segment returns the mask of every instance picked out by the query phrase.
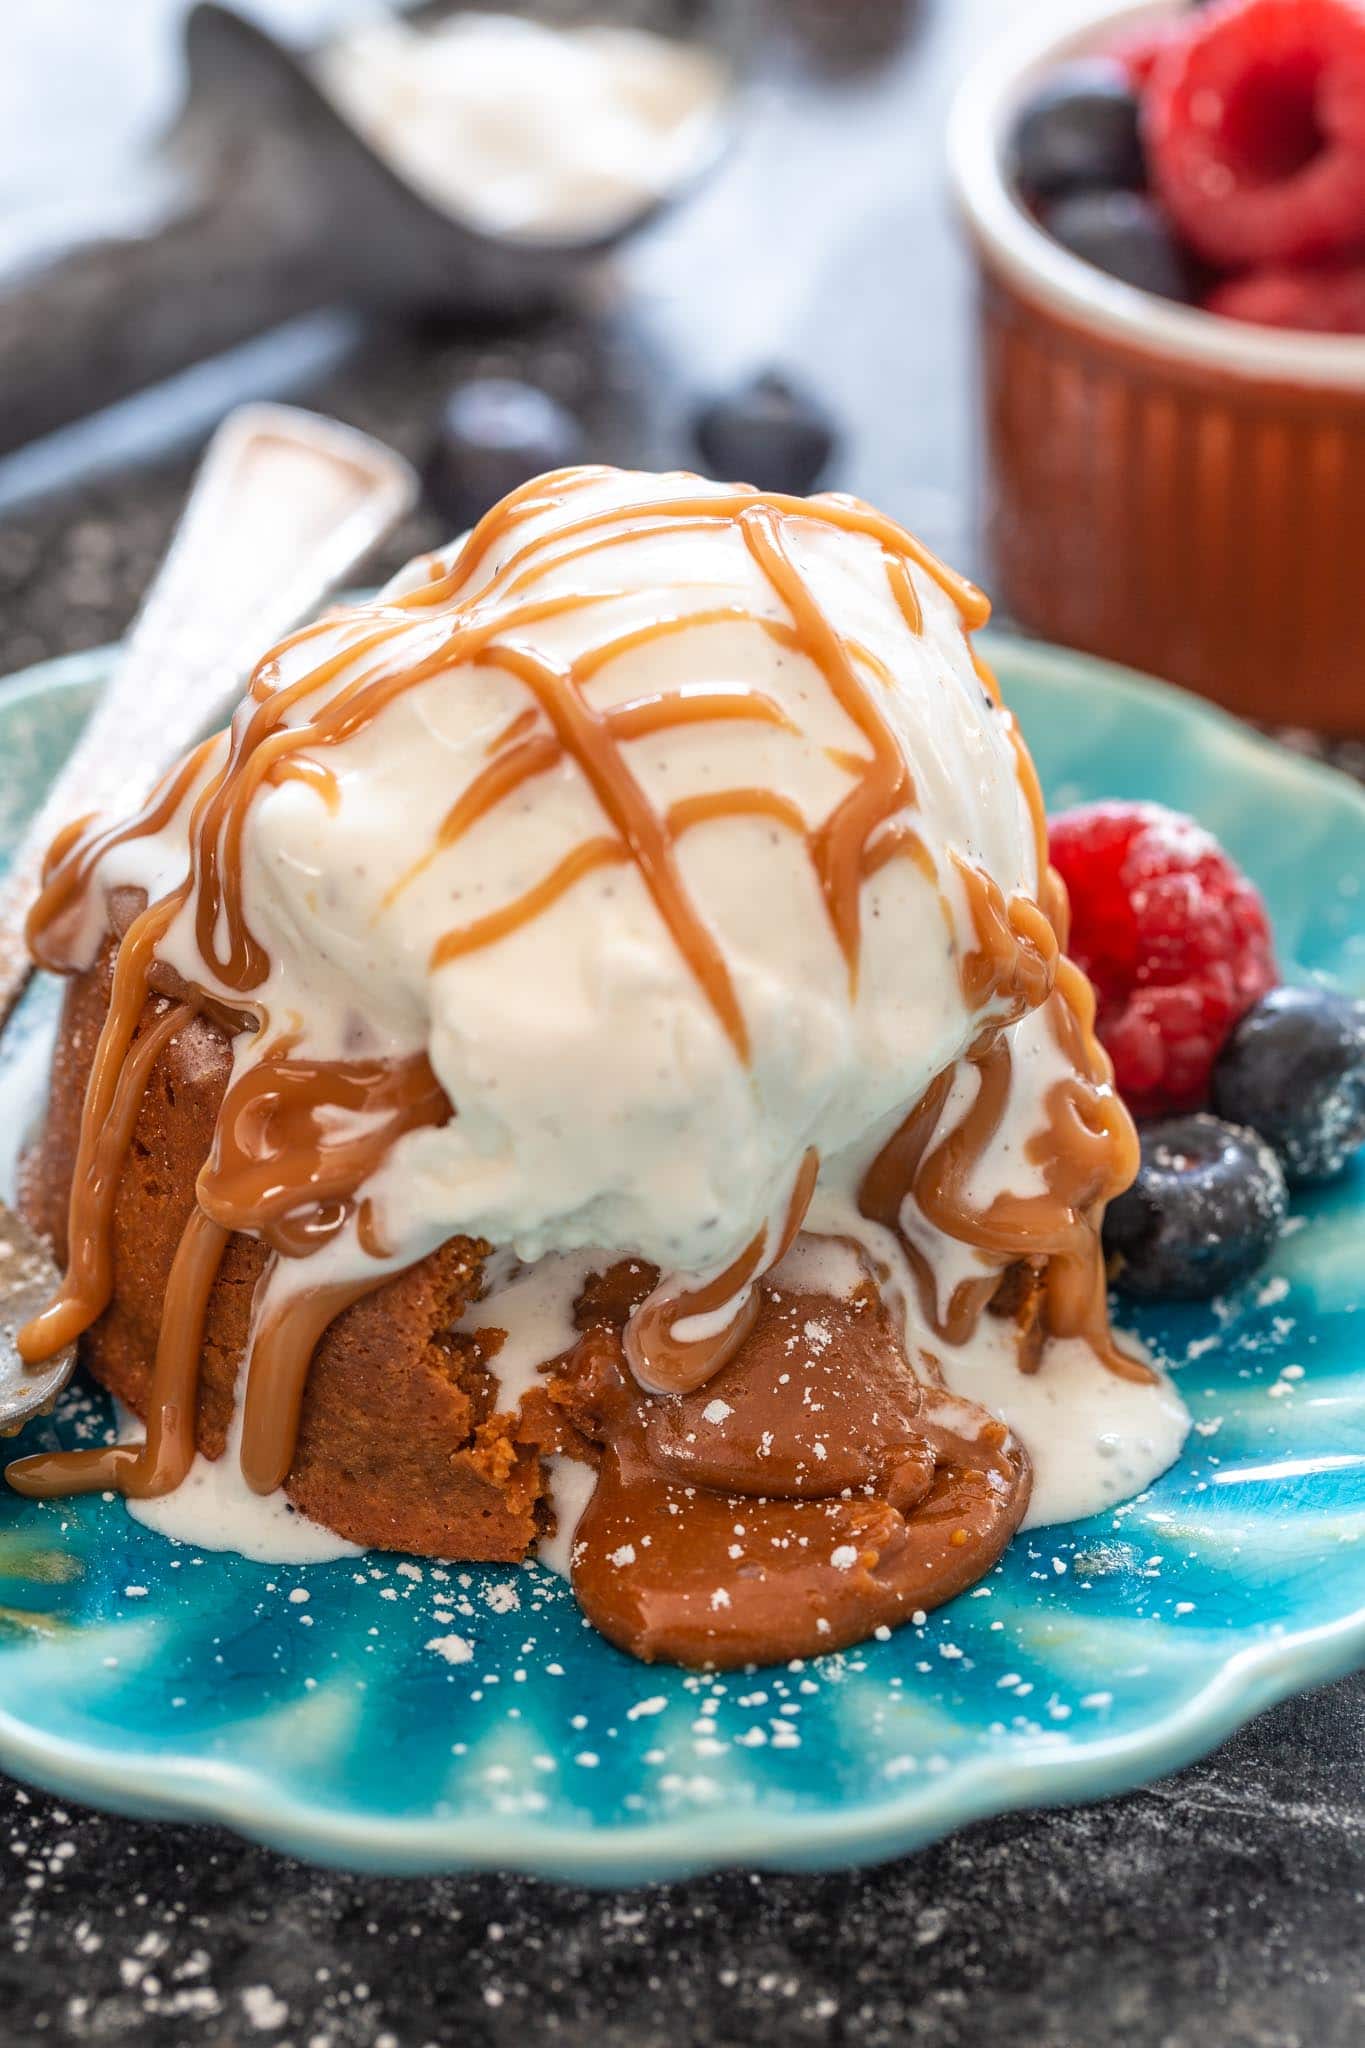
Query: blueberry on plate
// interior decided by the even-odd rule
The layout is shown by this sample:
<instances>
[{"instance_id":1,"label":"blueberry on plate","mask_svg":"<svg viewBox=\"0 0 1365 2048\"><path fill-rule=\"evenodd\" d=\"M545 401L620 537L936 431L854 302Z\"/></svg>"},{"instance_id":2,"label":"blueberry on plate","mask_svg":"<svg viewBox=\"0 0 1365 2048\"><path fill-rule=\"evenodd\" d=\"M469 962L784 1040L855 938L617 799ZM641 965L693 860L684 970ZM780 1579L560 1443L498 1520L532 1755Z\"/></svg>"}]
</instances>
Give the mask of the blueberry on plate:
<instances>
[{"instance_id":1,"label":"blueberry on plate","mask_svg":"<svg viewBox=\"0 0 1365 2048\"><path fill-rule=\"evenodd\" d=\"M1117 1262L1114 1284L1121 1292L1142 1299L1207 1299L1240 1282L1263 1261L1276 1240L1287 1214L1286 1183L1274 1151L1256 1132L1202 1113L1159 1120L1141 1127L1141 1164L1134 1184L1107 1207L1103 1238L1106 1253Z\"/></svg>"},{"instance_id":2,"label":"blueberry on plate","mask_svg":"<svg viewBox=\"0 0 1365 2048\"><path fill-rule=\"evenodd\" d=\"M1081 59L1058 68L1033 91L1016 118L1012 147L1014 177L1023 195L1031 205L1085 190L1141 189L1146 181L1138 99L1126 68L1111 58Z\"/></svg>"},{"instance_id":3,"label":"blueberry on plate","mask_svg":"<svg viewBox=\"0 0 1365 2048\"><path fill-rule=\"evenodd\" d=\"M432 506L458 530L465 530L510 491L538 474L582 462L585 440L578 419L543 390L513 379L483 378L464 382L449 396L425 466L425 486Z\"/></svg>"},{"instance_id":4,"label":"blueberry on plate","mask_svg":"<svg viewBox=\"0 0 1365 2048\"><path fill-rule=\"evenodd\" d=\"M1213 1103L1220 1115L1254 1127L1276 1150L1290 1184L1330 1179L1342 1170L1351 1154L1365 1141L1365 1005L1324 987L1284 987L1273 989L1240 1020L1219 1056L1212 1078Z\"/></svg>"},{"instance_id":5,"label":"blueberry on plate","mask_svg":"<svg viewBox=\"0 0 1365 2048\"><path fill-rule=\"evenodd\" d=\"M810 491L830 462L838 437L827 411L813 396L772 370L732 392L716 396L703 406L694 420L693 433L708 473L730 480L747 482L765 490L800 495Z\"/></svg>"},{"instance_id":6,"label":"blueberry on plate","mask_svg":"<svg viewBox=\"0 0 1365 2048\"><path fill-rule=\"evenodd\" d=\"M1145 195L1127 190L1079 192L1059 199L1044 207L1039 216L1042 227L1061 245L1109 275L1139 289L1183 303L1192 303L1198 293L1191 259L1173 235L1160 210Z\"/></svg>"}]
</instances>

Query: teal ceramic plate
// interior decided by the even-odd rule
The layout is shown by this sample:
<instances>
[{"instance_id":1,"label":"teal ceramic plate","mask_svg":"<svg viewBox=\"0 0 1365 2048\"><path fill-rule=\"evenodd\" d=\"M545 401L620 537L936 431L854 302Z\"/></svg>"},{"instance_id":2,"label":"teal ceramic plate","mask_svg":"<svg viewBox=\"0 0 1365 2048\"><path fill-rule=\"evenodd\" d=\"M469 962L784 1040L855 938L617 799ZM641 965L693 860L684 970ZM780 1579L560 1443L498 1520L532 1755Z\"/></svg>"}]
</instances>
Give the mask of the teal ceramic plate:
<instances>
[{"instance_id":1,"label":"teal ceramic plate","mask_svg":"<svg viewBox=\"0 0 1365 2048\"><path fill-rule=\"evenodd\" d=\"M596 1882L654 1879L727 1863L811 1867L891 1856L984 1813L1112 1793L1179 1766L1277 1698L1365 1661L1365 1173L1299 1207L1272 1265L1236 1297L1135 1319L1176 1368L1196 1421L1186 1458L1138 1502L1083 1524L1025 1535L982 1587L889 1641L815 1663L714 1678L637 1666L586 1630L566 1589L541 1568L449 1570L387 1556L287 1570L172 1546L131 1521L116 1499L40 1504L0 1496L0 1763L59 1792L131 1812L210 1818L309 1858L402 1872L492 1865ZM1055 803L1103 794L1156 797L1200 815L1247 866L1270 898L1286 972L1365 988L1365 796L1179 694L1039 646L997 641L995 655ZM35 671L0 692L0 847L7 846L65 748L109 657L96 655ZM58 1421L33 1425L22 1447L89 1438L108 1421L103 1398L75 1391ZM31 1027L52 991L36 988L24 1012ZM22 1029L5 1057L24 1058Z\"/></svg>"}]
</instances>

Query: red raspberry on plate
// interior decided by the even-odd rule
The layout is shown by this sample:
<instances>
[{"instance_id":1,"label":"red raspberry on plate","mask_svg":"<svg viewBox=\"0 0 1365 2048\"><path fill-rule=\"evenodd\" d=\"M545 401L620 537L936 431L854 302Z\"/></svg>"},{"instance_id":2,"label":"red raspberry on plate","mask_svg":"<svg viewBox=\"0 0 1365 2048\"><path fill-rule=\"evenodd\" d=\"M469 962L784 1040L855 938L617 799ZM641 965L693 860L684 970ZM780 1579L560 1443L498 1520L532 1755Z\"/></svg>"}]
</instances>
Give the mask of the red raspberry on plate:
<instances>
[{"instance_id":1,"label":"red raspberry on plate","mask_svg":"<svg viewBox=\"0 0 1365 2048\"><path fill-rule=\"evenodd\" d=\"M1134 1115L1143 1117L1196 1108L1206 1102L1212 1065L1234 1025L1278 980L1268 915L1259 893L1208 832L1191 819L1157 804L1112 801L1084 806L1058 815L1050 823L1051 858L1068 888L1073 913L1069 952L1092 980L1098 997L1098 1033L1114 1064L1116 1084Z\"/></svg>"},{"instance_id":2,"label":"red raspberry on plate","mask_svg":"<svg viewBox=\"0 0 1365 2048\"><path fill-rule=\"evenodd\" d=\"M1144 141L1157 194L1176 227L1199 255L1215 265L1235 267L1307 261L1365 250L1365 7L1360 0L1223 0L1192 19L1192 28L1159 57L1143 102Z\"/></svg>"},{"instance_id":3,"label":"red raspberry on plate","mask_svg":"<svg viewBox=\"0 0 1365 2048\"><path fill-rule=\"evenodd\" d=\"M1365 334L1365 263L1326 266L1270 268L1220 282L1204 299L1206 309L1222 316L1268 326L1340 334Z\"/></svg>"}]
</instances>

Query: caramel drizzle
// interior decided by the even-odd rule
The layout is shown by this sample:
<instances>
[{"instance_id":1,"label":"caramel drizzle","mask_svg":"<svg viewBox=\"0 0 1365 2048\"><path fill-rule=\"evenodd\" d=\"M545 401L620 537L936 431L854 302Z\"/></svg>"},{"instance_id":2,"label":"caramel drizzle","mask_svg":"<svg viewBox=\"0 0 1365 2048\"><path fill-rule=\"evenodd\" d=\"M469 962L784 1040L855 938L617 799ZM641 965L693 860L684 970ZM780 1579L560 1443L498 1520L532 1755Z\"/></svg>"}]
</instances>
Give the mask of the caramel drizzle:
<instances>
[{"instance_id":1,"label":"caramel drizzle","mask_svg":"<svg viewBox=\"0 0 1365 2048\"><path fill-rule=\"evenodd\" d=\"M293 1295L264 1318L252 1338L244 1399L240 1461L242 1474L253 1491L266 1495L283 1485L294 1459L308 1374L317 1345L338 1315L381 1285L383 1276L307 1289Z\"/></svg>"},{"instance_id":2,"label":"caramel drizzle","mask_svg":"<svg viewBox=\"0 0 1365 2048\"><path fill-rule=\"evenodd\" d=\"M598 838L581 843L565 856L549 874L531 888L498 910L444 935L433 948L430 964L436 969L453 960L509 936L553 905L586 875L606 866L623 864L629 856L616 839Z\"/></svg>"},{"instance_id":3,"label":"caramel drizzle","mask_svg":"<svg viewBox=\"0 0 1365 2048\"><path fill-rule=\"evenodd\" d=\"M115 1488L129 1498L149 1498L173 1491L187 1475L194 1456L199 1366L209 1299L230 1233L196 1208L187 1222L172 1265L160 1329L144 1442L139 1445L112 1445L96 1449L42 1454L13 1462L5 1474L11 1486L28 1497L43 1498Z\"/></svg>"},{"instance_id":4,"label":"caramel drizzle","mask_svg":"<svg viewBox=\"0 0 1365 2048\"><path fill-rule=\"evenodd\" d=\"M770 1231L766 1223L733 1262L712 1280L695 1289L679 1292L663 1287L655 1290L628 1321L624 1334L625 1353L638 1382L649 1390L677 1394L689 1392L704 1383L733 1358L751 1333L759 1309L758 1278L780 1262L799 1232L813 1196L819 1168L819 1153L812 1147L803 1156L779 1231L770 1243ZM683 1321L716 1313L733 1302L735 1310L719 1331L709 1336L685 1338L677 1334Z\"/></svg>"},{"instance_id":5,"label":"caramel drizzle","mask_svg":"<svg viewBox=\"0 0 1365 2048\"><path fill-rule=\"evenodd\" d=\"M868 741L871 751L859 780L810 838L810 850L832 924L847 964L851 990L856 990L861 923L861 899L869 842L876 830L915 800L909 771L893 731L860 680L854 660L793 563L770 507L753 505L739 519L749 549L792 614L807 650L844 712ZM914 615L907 614L894 578L891 587L913 632L922 624L916 600Z\"/></svg>"},{"instance_id":6,"label":"caramel drizzle","mask_svg":"<svg viewBox=\"0 0 1365 2048\"><path fill-rule=\"evenodd\" d=\"M521 678L547 717L551 733L530 732L513 747L497 753L448 813L433 847L390 890L389 901L470 828L525 783L572 753L617 834L622 857L632 857L662 917L740 1057L748 1058L747 1028L720 949L687 893L674 857L679 830L719 817L765 813L805 836L850 979L856 989L862 885L870 870L869 836L914 800L913 785L894 733L863 684L851 646L832 628L791 559L772 500L742 492L728 515L791 618L790 626L732 605L660 620L599 644L562 670L504 638L486 649L487 658ZM773 701L755 690L676 689L597 712L583 695L584 685L611 661L683 628L738 620L758 626L815 661L837 702L869 743L870 755L844 757L855 786L829 818L812 831L797 810L763 789L708 795L706 811L676 807L660 819L620 752L620 743L697 720L762 720L791 731L791 722ZM544 881L501 910L441 937L430 956L434 967L508 935L537 915L583 875L613 860L611 840L594 839L565 857ZM902 557L886 555L888 578L902 614L916 633L923 627L918 599ZM630 524L624 533L613 528L556 555L538 573L639 536ZM534 543L503 566L513 592L525 586ZM564 532L588 534L612 514L578 522ZM676 524L718 526L720 519L691 520L685 504ZM637 519L655 508L630 508Z\"/></svg>"},{"instance_id":7,"label":"caramel drizzle","mask_svg":"<svg viewBox=\"0 0 1365 2048\"><path fill-rule=\"evenodd\" d=\"M127 825L68 831L55 846L29 929L36 958L61 970L60 927L112 846L161 829L202 779L189 819L190 873L180 888L144 912L125 936L89 1088L70 1212L71 1266L56 1304L22 1334L23 1355L36 1362L89 1326L109 1300L111 1200L148 1073L188 1010L179 1007L133 1045L158 941L184 903L193 901L197 946L212 975L243 997L262 984L271 964L244 917L242 847L249 808L262 785L299 778L335 809L340 786L318 753L359 733L400 695L439 673L486 659L520 678L534 701L489 742L486 767L443 821L436 847L400 880L399 889L525 783L571 756L596 796L611 829L578 845L519 899L435 942L436 967L515 932L597 867L632 861L737 1054L747 1056L747 1027L718 943L689 897L676 860L676 841L695 825L726 816L765 816L804 837L855 990L863 882L902 854L934 878L933 860L903 814L915 793L895 736L862 679L895 686L883 662L833 629L787 547L787 522L813 522L879 542L891 593L911 633L924 624L912 563L950 597L968 633L988 618L987 600L891 521L843 495L806 500L747 489L604 509L517 544L520 529L611 473L580 469L535 480L489 511L449 568L434 563L428 581L342 623L343 645L284 684L280 665L339 629L334 617L297 632L259 666L230 729L226 758L206 776L212 741L189 756ZM383 1254L372 1212L356 1193L404 1131L444 1121L451 1111L425 1061L354 1064L299 1062L284 1041L231 1087L168 1290L144 1447L26 1460L10 1474L25 1491L66 1491L85 1486L157 1487L191 1461L197 1362L211 1280L232 1229L263 1235L274 1258L306 1256L354 1215L364 1249ZM796 806L766 788L712 792L656 813L626 761L622 744L685 722L739 718L791 725L762 692L679 689L598 711L583 690L608 662L674 632L738 620L812 659L870 751L836 755L854 784L829 817L812 830ZM608 588L526 599L543 576L655 533L736 528L787 616L772 618L738 605L666 617L589 649L561 670L516 640L519 629L621 596ZM336 1314L389 1276L389 1267L350 1287L299 1289L253 1333L244 1408L243 1471L264 1491L288 1475L311 1352ZM632 1332L638 1370L657 1384L698 1384L738 1347L755 1278L799 1230L816 1174L809 1154L772 1259L762 1232L716 1282L659 1304ZM1065 896L1048 872L1042 802L1027 752L1010 719L1022 790L1034 821L1043 908L1020 901L978 921L979 947L964 965L964 989L1046 954L1043 926L1062 930ZM675 1326L740 1294L740 1312L720 1339L699 1346L674 1339ZM1075 1320L1082 1296L1103 1306L1103 1273L1082 1285L1079 1256L1057 1284L1057 1315ZM363 1098L379 1108L366 1138L338 1139L327 1111ZM864 1207L890 1214L888 1151L870 1174ZM418 661L401 657L398 643L423 616L432 620L431 645ZM1074 990L1070 1007L1086 1058L1104 1063ZM1014 996L1025 1004L1041 984L1039 967ZM483 588L467 597L476 570L496 555ZM294 725L287 717L313 697L322 700ZM990 672L978 661L983 687L1000 703ZM948 1191L941 1212L963 1220Z\"/></svg>"},{"instance_id":8,"label":"caramel drizzle","mask_svg":"<svg viewBox=\"0 0 1365 2048\"><path fill-rule=\"evenodd\" d=\"M247 1230L270 1245L274 1257L302 1258L321 1248L355 1214L357 1190L373 1175L402 1134L448 1121L451 1108L424 1055L393 1061L316 1062L297 1058L286 1039L231 1083L220 1109L211 1153L199 1177L196 1199L168 1279L148 1406L146 1444L37 1456L12 1464L6 1476L19 1491L35 1496L116 1488L135 1498L164 1493L181 1484L194 1459L198 1383L209 1296L233 1231ZM380 1272L356 1282L303 1289L272 1309L267 1305L252 1336L243 1413L241 1469L250 1486L265 1493L281 1483L293 1456L306 1377L316 1343L337 1314L383 1281ZM78 1171L72 1194L72 1259L58 1301L20 1335L25 1356L45 1356L89 1326L108 1301L110 1288L109 1221L113 1190L154 1057L192 1012L180 1004L138 1041L137 1056L122 1068L116 1093L129 1096L110 1123L101 1177ZM357 1227L368 1251L382 1257L369 1205ZM78 1245L96 1248L96 1263L76 1259ZM119 1013L112 1003L104 1032Z\"/></svg>"},{"instance_id":9,"label":"caramel drizzle","mask_svg":"<svg viewBox=\"0 0 1365 2048\"><path fill-rule=\"evenodd\" d=\"M525 783L557 767L570 750L562 731L572 724L573 712L563 701L566 693L582 687L582 663L561 675L520 650L497 648L489 651L525 681L556 725L553 732L534 732L500 749L445 815L432 846L387 890L382 907L387 908L441 856ZM582 709L609 741L630 741L694 722L757 721L795 733L796 728L776 700L744 687L728 689L682 685L678 690L631 700L594 714L585 703ZM593 786L623 834L615 843L623 860L629 857L629 829L639 810L629 795L616 802L623 787L623 764L601 765L601 748L592 755L599 768ZM490 940L468 941L465 933L454 932L437 942L430 959L433 967ZM678 916L669 893L651 885L654 897L685 953L686 918ZM596 667L641 638L638 631L595 650ZM499 927L498 936L526 921L533 911L518 912L511 924ZM546 902L533 890L526 897L542 909ZM652 846L642 859L642 872L651 854ZM520 720L505 730L509 738Z\"/></svg>"},{"instance_id":10,"label":"caramel drizzle","mask_svg":"<svg viewBox=\"0 0 1365 2048\"><path fill-rule=\"evenodd\" d=\"M110 1004L96 1049L87 1088L69 1204L67 1269L53 1303L19 1331L15 1343L26 1365L49 1359L81 1335L106 1307L112 1288L111 1222L114 1197L145 1090L158 1054L190 1014L187 1006L175 1005L134 1044L134 1035L148 997L154 948L183 900L182 894L145 909L129 928L116 955Z\"/></svg>"},{"instance_id":11,"label":"caramel drizzle","mask_svg":"<svg viewBox=\"0 0 1365 2048\"><path fill-rule=\"evenodd\" d=\"M719 943L694 903L683 880L665 818L661 817L610 735L609 715L595 710L579 690L573 668L564 673L528 649L500 640L489 649L489 656L520 679L541 703L561 747L575 758L615 832L615 840L633 860L668 930L703 990L719 1022L742 1061L749 1055L748 1029ZM444 950L464 936L457 931L437 941L432 964L452 956ZM680 705L677 722L684 722L690 714ZM498 936L508 928L499 922Z\"/></svg>"},{"instance_id":12,"label":"caramel drizzle","mask_svg":"<svg viewBox=\"0 0 1365 2048\"><path fill-rule=\"evenodd\" d=\"M342 1229L354 1213L356 1192L375 1172L401 1137L416 1129L437 1127L449 1121L452 1109L424 1053L403 1058L324 1062L296 1056L294 1041L285 1038L232 1080L218 1112L212 1148L197 1181L198 1207L229 1229L248 1228L279 1254L298 1259L312 1254Z\"/></svg>"},{"instance_id":13,"label":"caramel drizzle","mask_svg":"<svg viewBox=\"0 0 1365 2048\"><path fill-rule=\"evenodd\" d=\"M1151 1370L1117 1346L1109 1326L1105 1269L1100 1237L1104 1208L1132 1179L1138 1164L1137 1133L1112 1084L1112 1067L1095 1034L1095 995L1084 975L1061 951L1069 918L1064 884L1047 862L1046 816L1035 769L1011 718L1010 734L1020 766L1019 780L1038 852L1041 904L1021 895L1007 900L991 878L959 860L956 865L968 898L977 944L959 963L964 996L974 1010L997 1005L996 1015L966 1056L978 1075L977 1093L963 1117L936 1146L933 1140L954 1079L952 1068L938 1076L867 1170L859 1195L861 1213L892 1231L912 1269L924 1319L947 1344L967 1343L1010 1266L1026 1260L1043 1273L1042 1327L1051 1337L1084 1337L1111 1372L1134 1381L1152 1380ZM1044 1004L1070 1072L1047 1093L1044 1128L1029 1139L1028 1156L1043 1172L1047 1193L1029 1198L1000 1193L984 1211L972 1204L967 1189L1008 1108L1013 1054L1005 1032L1027 1012ZM933 1228L983 1254L982 1277L961 1281L941 1314L933 1268L903 1227L904 1204L912 1198ZM976 656L976 670L997 706L999 691L987 666Z\"/></svg>"},{"instance_id":14,"label":"caramel drizzle","mask_svg":"<svg viewBox=\"0 0 1365 2048\"><path fill-rule=\"evenodd\" d=\"M78 906L100 861L117 846L161 832L177 813L219 740L216 734L202 742L160 780L143 806L131 818L100 830L96 817L75 821L56 836L45 858L40 892L29 912L25 926L26 942L37 965L56 973L69 972L70 963L60 946L71 913Z\"/></svg>"},{"instance_id":15,"label":"caramel drizzle","mask_svg":"<svg viewBox=\"0 0 1365 2048\"><path fill-rule=\"evenodd\" d=\"M340 808L341 794L339 783L334 773L323 764L304 758L288 757L276 764L269 774L270 783L277 786L291 780L300 781L318 795L331 815L336 815Z\"/></svg>"}]
</instances>

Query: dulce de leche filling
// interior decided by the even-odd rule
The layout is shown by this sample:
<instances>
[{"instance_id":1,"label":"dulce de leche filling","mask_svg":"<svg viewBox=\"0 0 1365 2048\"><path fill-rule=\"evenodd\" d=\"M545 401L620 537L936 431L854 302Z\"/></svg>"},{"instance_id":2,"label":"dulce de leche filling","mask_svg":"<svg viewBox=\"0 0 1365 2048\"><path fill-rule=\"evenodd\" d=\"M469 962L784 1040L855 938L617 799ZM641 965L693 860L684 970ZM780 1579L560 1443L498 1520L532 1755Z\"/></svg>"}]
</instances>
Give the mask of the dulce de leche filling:
<instances>
[{"instance_id":1,"label":"dulce de leche filling","mask_svg":"<svg viewBox=\"0 0 1365 2048\"><path fill-rule=\"evenodd\" d=\"M907 632L925 624L912 570L948 595L967 634L986 620L987 601L892 522L843 496L801 500L736 486L575 512L575 499L608 473L579 469L535 480L488 513L447 569L348 618L303 629L285 646L320 658L283 684L276 653L255 671L220 759L209 741L168 776L131 821L73 826L54 844L28 934L40 965L76 972L73 935L107 856L189 810L187 874L127 922L87 1090L69 1208L69 1264L57 1298L19 1337L25 1360L42 1361L89 1329L111 1300L111 1211L143 1092L156 1057L197 1009L259 1041L262 1056L236 1064L166 1290L144 1443L29 1457L8 1468L10 1484L31 1496L115 1488L132 1497L165 1494L183 1481L194 1456L198 1363L207 1306L232 1233L255 1235L298 1284L259 1299L243 1380L242 1473L263 1494L289 1475L312 1352L331 1321L398 1270L366 1189L399 1140L459 1116L426 1057L319 1060L259 1000L272 965L245 912L243 846L250 807L264 789L296 778L335 810L339 789L327 755L430 677L482 662L518 679L528 704L492 741L483 766L389 892L396 899L463 837L543 776L570 764L590 789L604 823L514 901L431 934L431 971L523 931L595 869L631 865L739 1063L751 1060L750 1029L721 940L690 893L677 852L687 832L720 818L761 818L803 843L852 993L859 986L866 884L892 861L909 861L938 892L947 928L964 893L974 944L954 950L962 1000L979 1027L964 1057L977 1082L968 1110L941 1134L954 1067L938 1076L865 1169L857 1208L901 1244L928 1331L947 1344L965 1344L989 1310L1017 1330L1020 1370L1035 1370L1048 1338L1082 1338L1114 1374L1148 1376L1110 1337L1099 1235L1104 1206L1135 1171L1136 1139L1095 1036L1090 986L1065 956L1066 899L1047 863L1043 805L1030 759L983 661L975 670L1013 751L1040 879L1037 895L1012 894L958 852L944 873L916 826L916 789L904 748L880 702L895 680L822 606L791 545L798 522L871 543ZM721 1273L686 1282L632 1264L630 1288L598 1287L579 1342L538 1391L598 1476L574 1542L573 1582L588 1615L614 1640L642 1656L728 1664L837 1647L951 1596L991 1567L1028 1506L1029 1461L1001 1423L943 1389L931 1351L910 1357L903 1321L873 1268L847 1301L786 1287L773 1275L802 1228L821 1164L807 1149L784 1202ZM740 721L791 728L791 712L754 684L666 688L600 707L588 692L595 674L636 647L737 615L814 668L863 743L840 757L848 790L816 823L773 787L718 787L659 805L633 770L626 743L686 726ZM698 529L739 535L774 608L661 615L556 663L518 633L601 604L600 591L542 588L545 577L649 535ZM1043 1019L1060 1064L1027 1147L1035 1191L978 1193L979 1168L1006 1114L1014 1074L1010 1029L1033 1011ZM922 1244L903 1225L910 1203L931 1228L976 1255L945 1303ZM165 1012L147 1010L169 982L157 949L182 911L191 917L205 984L178 974ZM309 1286L307 1261L348 1230L367 1261L359 1276ZM819 1354L790 1370L792 1329L821 1330ZM403 642L417 618L444 626L415 661ZM524 535L551 508L557 523Z\"/></svg>"},{"instance_id":2,"label":"dulce de leche filling","mask_svg":"<svg viewBox=\"0 0 1365 2048\"><path fill-rule=\"evenodd\" d=\"M575 1531L571 1582L587 1616L614 1642L647 1660L730 1666L838 1649L941 1603L977 1580L999 1557L1029 1504L1028 1458L1003 1424L915 1375L895 1320L870 1273L847 1301L760 1283L743 1344L702 1387L678 1396L650 1395L631 1374L622 1338L631 1299L628 1269L594 1288L579 1310L589 1327L549 1384L549 1399L601 1452L596 1486Z\"/></svg>"}]
</instances>

